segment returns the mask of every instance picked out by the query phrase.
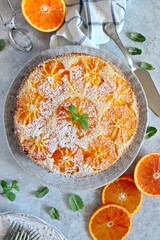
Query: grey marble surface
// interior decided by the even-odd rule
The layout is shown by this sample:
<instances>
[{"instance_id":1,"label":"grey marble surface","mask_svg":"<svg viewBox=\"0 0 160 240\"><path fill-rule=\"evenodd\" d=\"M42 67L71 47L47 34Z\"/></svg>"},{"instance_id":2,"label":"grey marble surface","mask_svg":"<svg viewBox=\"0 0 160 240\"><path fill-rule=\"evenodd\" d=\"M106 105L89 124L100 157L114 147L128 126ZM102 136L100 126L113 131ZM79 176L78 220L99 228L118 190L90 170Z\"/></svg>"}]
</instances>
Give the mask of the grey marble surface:
<instances>
[{"instance_id":1,"label":"grey marble surface","mask_svg":"<svg viewBox=\"0 0 160 240\"><path fill-rule=\"evenodd\" d=\"M28 174L19 167L13 158L9 150L6 139L4 129L3 118L4 104L8 89L10 85L24 64L34 56L43 50L48 49L50 34L46 33L40 33L29 26L21 15L18 0L13 0L18 16L18 25L24 27L30 31L34 47L31 52L26 53L15 50L12 46L7 43L7 30L0 22L0 38L6 39L6 47L0 54L0 62L1 66L0 73L0 157L0 179L8 180L17 179L21 189L17 196L16 201L12 203L0 195L0 212L9 211L14 211L30 213L40 217L56 227L70 240L89 240L90 238L87 232L87 226L88 220L93 210L101 204L100 196L101 194L101 189L80 192L76 192L84 199L85 207L81 212L75 213L70 210L67 203L67 199L69 192L64 194L57 189L50 187L50 193L43 199L36 199L33 192L40 186L44 184ZM154 82L160 92L159 76L160 62L160 22L159 18L160 12L160 2L156 0L135 0L128 2L128 5L124 28L120 36L126 47L135 46L141 47L144 53L140 56L134 56L133 60L135 64L141 61L147 61L154 65L156 69L151 72ZM126 240L160 240L160 207L159 198L145 197L143 204L139 212L132 218L133 226L129 235ZM155 151L160 152L160 136L159 132L151 139L145 140L137 157L128 172L132 173L136 162L141 156L147 153ZM140 32L146 36L147 40L143 44L130 41L127 34L132 31ZM125 61L122 55L113 42L109 42L101 47L120 57ZM54 207L58 209L61 216L61 220L57 221L49 217L48 212L49 207ZM160 127L160 119L154 115L149 109L149 125L155 126L159 131ZM3 3L4 14L6 17L6 0L0 0L0 7Z\"/></svg>"}]
</instances>

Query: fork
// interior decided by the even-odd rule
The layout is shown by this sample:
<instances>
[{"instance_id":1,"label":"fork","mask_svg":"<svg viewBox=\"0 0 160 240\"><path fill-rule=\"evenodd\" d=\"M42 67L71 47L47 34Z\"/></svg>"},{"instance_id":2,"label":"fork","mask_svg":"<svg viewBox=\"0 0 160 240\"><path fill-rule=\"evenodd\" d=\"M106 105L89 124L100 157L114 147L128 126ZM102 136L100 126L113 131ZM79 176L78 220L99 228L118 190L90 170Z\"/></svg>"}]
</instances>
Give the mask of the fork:
<instances>
[{"instance_id":1,"label":"fork","mask_svg":"<svg viewBox=\"0 0 160 240\"><path fill-rule=\"evenodd\" d=\"M26 231L22 225L17 223L13 222L10 226L7 233L4 238L4 240L39 240L41 236L35 231L34 230L28 231Z\"/></svg>"}]
</instances>

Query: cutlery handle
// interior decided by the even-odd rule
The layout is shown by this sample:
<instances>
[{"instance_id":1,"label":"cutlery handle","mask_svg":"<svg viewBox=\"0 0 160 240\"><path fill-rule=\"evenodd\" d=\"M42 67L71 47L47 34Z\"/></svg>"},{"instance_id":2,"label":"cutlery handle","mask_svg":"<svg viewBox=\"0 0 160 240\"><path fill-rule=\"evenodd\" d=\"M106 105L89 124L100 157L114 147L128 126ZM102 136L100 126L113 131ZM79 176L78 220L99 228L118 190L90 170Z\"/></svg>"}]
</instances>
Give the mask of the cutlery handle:
<instances>
[{"instance_id":1,"label":"cutlery handle","mask_svg":"<svg viewBox=\"0 0 160 240\"><path fill-rule=\"evenodd\" d=\"M134 68L132 60L130 57L126 49L122 43L117 32L115 24L111 22L109 22L105 24L104 27L104 31L117 45L123 53L129 65L133 72L135 70L135 66Z\"/></svg>"}]
</instances>

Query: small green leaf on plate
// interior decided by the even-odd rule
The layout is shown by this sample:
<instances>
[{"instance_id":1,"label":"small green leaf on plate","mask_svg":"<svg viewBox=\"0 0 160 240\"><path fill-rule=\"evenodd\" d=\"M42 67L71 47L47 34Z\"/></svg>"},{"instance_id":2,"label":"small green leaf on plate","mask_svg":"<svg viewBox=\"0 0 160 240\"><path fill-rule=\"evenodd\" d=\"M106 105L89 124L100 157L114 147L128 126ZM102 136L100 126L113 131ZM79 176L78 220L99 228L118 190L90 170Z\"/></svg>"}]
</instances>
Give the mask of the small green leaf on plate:
<instances>
[{"instance_id":1,"label":"small green leaf on plate","mask_svg":"<svg viewBox=\"0 0 160 240\"><path fill-rule=\"evenodd\" d=\"M128 53L131 55L140 55L142 52L142 50L138 48L134 47L130 47L128 50Z\"/></svg>"},{"instance_id":2,"label":"small green leaf on plate","mask_svg":"<svg viewBox=\"0 0 160 240\"><path fill-rule=\"evenodd\" d=\"M68 108L71 113L75 115L76 114L78 114L78 112L75 106L71 105L68 107Z\"/></svg>"},{"instance_id":3,"label":"small green leaf on plate","mask_svg":"<svg viewBox=\"0 0 160 240\"><path fill-rule=\"evenodd\" d=\"M71 194L69 197L68 201L69 203L70 208L74 211L76 212L77 211L81 210L84 206L83 199L82 201L81 197L75 194Z\"/></svg>"},{"instance_id":4,"label":"small green leaf on plate","mask_svg":"<svg viewBox=\"0 0 160 240\"><path fill-rule=\"evenodd\" d=\"M137 32L132 32L131 34L130 32L129 38L134 41L140 42L144 42L146 39L143 35Z\"/></svg>"},{"instance_id":5,"label":"small green leaf on plate","mask_svg":"<svg viewBox=\"0 0 160 240\"><path fill-rule=\"evenodd\" d=\"M13 202L16 198L16 195L13 193L9 191L9 192L6 193L6 197L11 201Z\"/></svg>"},{"instance_id":6,"label":"small green leaf on plate","mask_svg":"<svg viewBox=\"0 0 160 240\"><path fill-rule=\"evenodd\" d=\"M5 41L2 39L0 39L0 51L2 51L4 49L5 45Z\"/></svg>"},{"instance_id":7,"label":"small green leaf on plate","mask_svg":"<svg viewBox=\"0 0 160 240\"><path fill-rule=\"evenodd\" d=\"M155 68L150 64L145 62L141 62L140 67L142 69L147 71L148 70L154 70Z\"/></svg>"},{"instance_id":8,"label":"small green leaf on plate","mask_svg":"<svg viewBox=\"0 0 160 240\"><path fill-rule=\"evenodd\" d=\"M145 139L151 138L153 136L157 133L157 129L155 127L149 126L147 128Z\"/></svg>"},{"instance_id":9,"label":"small green leaf on plate","mask_svg":"<svg viewBox=\"0 0 160 240\"><path fill-rule=\"evenodd\" d=\"M51 208L49 212L50 217L54 219L58 219L59 221L60 217L58 210L55 208Z\"/></svg>"},{"instance_id":10,"label":"small green leaf on plate","mask_svg":"<svg viewBox=\"0 0 160 240\"><path fill-rule=\"evenodd\" d=\"M41 198L45 196L47 193L48 195L49 189L46 187L40 187L36 192L35 194L36 198Z\"/></svg>"}]
</instances>

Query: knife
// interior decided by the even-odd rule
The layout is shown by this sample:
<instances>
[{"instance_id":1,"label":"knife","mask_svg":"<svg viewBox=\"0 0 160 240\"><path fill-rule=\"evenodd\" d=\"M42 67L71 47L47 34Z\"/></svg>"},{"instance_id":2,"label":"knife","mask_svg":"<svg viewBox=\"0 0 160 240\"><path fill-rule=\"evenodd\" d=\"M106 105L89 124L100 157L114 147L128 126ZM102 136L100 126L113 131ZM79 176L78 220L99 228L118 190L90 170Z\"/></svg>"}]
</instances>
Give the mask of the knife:
<instances>
[{"instance_id":1,"label":"knife","mask_svg":"<svg viewBox=\"0 0 160 240\"><path fill-rule=\"evenodd\" d=\"M104 32L115 42L122 52L128 62L128 64L134 74L136 75L140 82L145 92L147 98L148 104L151 110L159 117L160 117L160 95L156 88L150 75L149 72L146 71L139 68L135 68L133 64L132 60L129 55L126 49L122 43L117 32L115 24L114 25L112 16L111 7L111 0L108 1L109 4L108 11L108 16L110 20L110 22L105 23L104 26Z\"/></svg>"}]
</instances>

